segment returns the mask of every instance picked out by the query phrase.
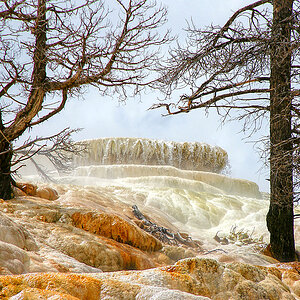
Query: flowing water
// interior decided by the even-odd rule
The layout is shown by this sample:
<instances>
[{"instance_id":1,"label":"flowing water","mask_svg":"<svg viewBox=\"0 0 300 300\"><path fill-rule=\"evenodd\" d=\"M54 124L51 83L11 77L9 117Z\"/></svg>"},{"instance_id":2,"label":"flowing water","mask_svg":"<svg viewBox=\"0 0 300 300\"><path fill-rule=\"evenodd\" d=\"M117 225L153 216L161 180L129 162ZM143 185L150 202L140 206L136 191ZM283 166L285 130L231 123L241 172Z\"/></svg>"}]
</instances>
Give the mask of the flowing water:
<instances>
[{"instance_id":1,"label":"flowing water","mask_svg":"<svg viewBox=\"0 0 300 300\"><path fill-rule=\"evenodd\" d=\"M64 191L58 201L64 204L70 203L95 208L120 208L137 205L142 212L146 213L165 226L183 232L187 232L194 238L203 241L207 249L212 249L218 247L225 249L232 247L241 247L243 240L236 240L235 244L221 245L214 240L216 233L221 237L240 231L253 240L267 243L269 238L265 221L268 205L268 194L261 194L256 183L245 180L232 178L218 173L225 169L228 162L227 152L220 148L198 143L181 143L156 141L143 139L110 138L83 142L88 146L88 151L80 157L73 157L74 169L70 174L60 175L55 171L40 158L40 163L48 168L48 174L57 181L56 188L60 188ZM33 172L34 166L29 164L22 170L23 180L38 181L38 175ZM295 227L297 243L299 240L299 223Z\"/></svg>"}]
</instances>

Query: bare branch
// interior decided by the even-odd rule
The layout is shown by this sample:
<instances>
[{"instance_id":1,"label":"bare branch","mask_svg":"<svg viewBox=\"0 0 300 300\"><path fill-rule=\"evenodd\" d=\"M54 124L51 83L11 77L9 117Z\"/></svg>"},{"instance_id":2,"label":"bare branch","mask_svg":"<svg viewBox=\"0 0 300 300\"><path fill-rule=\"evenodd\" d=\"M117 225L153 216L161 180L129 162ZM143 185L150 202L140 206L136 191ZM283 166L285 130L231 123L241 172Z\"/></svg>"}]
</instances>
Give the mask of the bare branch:
<instances>
[{"instance_id":1,"label":"bare branch","mask_svg":"<svg viewBox=\"0 0 300 300\"><path fill-rule=\"evenodd\" d=\"M9 5L7 0L3 0L5 1L2 1L6 9L7 10L5 10L0 7L0 19L11 19L27 21L31 21L35 19L35 16L32 14L27 14L23 13L21 9L22 9L22 4L25 4L26 0L17 1L10 6ZM20 5L21 7L19 10Z\"/></svg>"},{"instance_id":2,"label":"bare branch","mask_svg":"<svg viewBox=\"0 0 300 300\"><path fill-rule=\"evenodd\" d=\"M63 93L62 98L62 100L60 104L57 108L53 110L48 114L36 121L30 123L30 126L33 126L41 123L47 120L53 116L61 111L64 107L66 103L67 99L67 90L65 89L61 92Z\"/></svg>"}]
</instances>

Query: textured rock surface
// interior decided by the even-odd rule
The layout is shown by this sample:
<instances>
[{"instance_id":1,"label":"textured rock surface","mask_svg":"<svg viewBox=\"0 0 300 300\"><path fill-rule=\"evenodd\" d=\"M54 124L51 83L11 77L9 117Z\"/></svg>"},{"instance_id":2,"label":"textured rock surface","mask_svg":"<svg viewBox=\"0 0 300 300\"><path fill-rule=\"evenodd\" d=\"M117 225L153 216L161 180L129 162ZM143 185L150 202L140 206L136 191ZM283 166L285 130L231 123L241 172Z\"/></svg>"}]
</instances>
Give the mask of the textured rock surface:
<instances>
[{"instance_id":1,"label":"textured rock surface","mask_svg":"<svg viewBox=\"0 0 300 300\"><path fill-rule=\"evenodd\" d=\"M3 300L13 296L17 299L30 299L25 297L52 296L60 297L55 299L144 299L243 299L295 299L291 294L289 288L281 280L281 273L278 269L263 267L257 267L241 263L223 264L211 259L189 258L178 262L174 265L165 267L141 271L125 271L109 273L94 273L83 275L54 273L21 275L17 276L0 276L1 291L0 296Z\"/></svg>"},{"instance_id":2,"label":"textured rock surface","mask_svg":"<svg viewBox=\"0 0 300 300\"><path fill-rule=\"evenodd\" d=\"M300 298L300 262L290 262L292 263L276 264L273 266L281 270L283 274L282 276L282 280L285 284L289 286L292 292Z\"/></svg>"},{"instance_id":3,"label":"textured rock surface","mask_svg":"<svg viewBox=\"0 0 300 300\"><path fill-rule=\"evenodd\" d=\"M18 274L30 272L60 271L69 272L77 272L114 271L128 269L143 269L156 266L154 256L149 252L159 250L162 246L160 242L150 235L144 232L133 223L118 216L102 212L97 214L84 210L80 212L75 208L63 207L56 203L47 201L41 198L26 196L1 203L0 224L0 264L2 274ZM140 249L146 250L146 252L141 251Z\"/></svg>"},{"instance_id":4,"label":"textured rock surface","mask_svg":"<svg viewBox=\"0 0 300 300\"><path fill-rule=\"evenodd\" d=\"M108 214L102 213L87 213L75 212L71 217L74 225L87 231L106 237L110 238L118 242L124 243L135 247L145 251L156 251L161 250L162 246L161 242L149 234L142 230L134 224L130 224L122 218L115 215Z\"/></svg>"},{"instance_id":5,"label":"textured rock surface","mask_svg":"<svg viewBox=\"0 0 300 300\"><path fill-rule=\"evenodd\" d=\"M57 200L38 197L37 190L55 190L46 187L37 187L33 185L26 185L18 197L9 201L0 201L0 276L0 299L119 299L203 299L300 299L300 285L299 264L274 264L269 267L246 264L247 258L236 252L236 255L213 252L209 256L199 250L179 247L162 245L157 239L140 229L134 222L131 206L105 194L98 195L82 190L60 190L61 196ZM152 215L150 210L146 213L157 223L176 231L176 226L163 219L163 216L156 213ZM268 261L257 254L257 264L267 265Z\"/></svg>"}]
</instances>

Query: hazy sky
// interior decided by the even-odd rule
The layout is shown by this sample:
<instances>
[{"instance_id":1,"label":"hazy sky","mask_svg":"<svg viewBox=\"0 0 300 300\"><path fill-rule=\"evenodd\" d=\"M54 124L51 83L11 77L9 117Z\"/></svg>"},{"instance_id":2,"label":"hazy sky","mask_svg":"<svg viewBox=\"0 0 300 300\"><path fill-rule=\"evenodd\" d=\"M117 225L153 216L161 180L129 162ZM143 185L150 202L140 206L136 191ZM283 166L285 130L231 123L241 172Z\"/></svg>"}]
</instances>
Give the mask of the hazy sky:
<instances>
[{"instance_id":1,"label":"hazy sky","mask_svg":"<svg viewBox=\"0 0 300 300\"><path fill-rule=\"evenodd\" d=\"M268 190L268 182L264 179L268 178L267 171L259 172L262 164L259 160L259 155L253 148L253 144L244 139L244 135L239 133L242 124L236 123L230 123L221 127L218 119L212 112L207 119L203 111L196 111L186 114L166 117L162 117L163 110L151 111L146 111L157 99L157 95L153 92L143 95L141 99L128 99L127 104L119 104L117 99L104 98L95 91L87 91L82 100L72 99L61 113L50 120L31 134L52 134L68 126L75 128L84 128L81 132L73 137L77 140L105 137L140 137L179 141L196 141L221 146L228 152L232 171L231 176L255 181L264 192ZM168 7L169 28L182 39L186 33L182 30L186 25L186 21L192 18L196 26L211 25L211 23L223 25L227 18L238 8L252 2L243 0L162 0L160 1Z\"/></svg>"}]
</instances>

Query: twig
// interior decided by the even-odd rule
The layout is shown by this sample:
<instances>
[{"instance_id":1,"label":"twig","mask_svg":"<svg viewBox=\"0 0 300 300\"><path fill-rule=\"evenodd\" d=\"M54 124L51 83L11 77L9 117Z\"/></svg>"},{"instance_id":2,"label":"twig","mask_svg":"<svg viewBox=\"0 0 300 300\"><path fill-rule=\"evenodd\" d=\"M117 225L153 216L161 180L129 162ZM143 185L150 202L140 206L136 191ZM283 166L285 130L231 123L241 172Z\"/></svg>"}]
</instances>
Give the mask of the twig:
<instances>
[{"instance_id":1,"label":"twig","mask_svg":"<svg viewBox=\"0 0 300 300\"><path fill-rule=\"evenodd\" d=\"M211 253L219 251L227 254L228 252L222 249L212 249L214 250L210 250L204 253L203 254L203 255L207 255Z\"/></svg>"}]
</instances>

